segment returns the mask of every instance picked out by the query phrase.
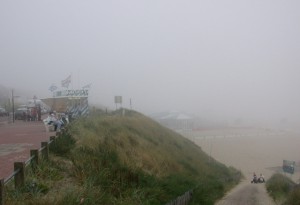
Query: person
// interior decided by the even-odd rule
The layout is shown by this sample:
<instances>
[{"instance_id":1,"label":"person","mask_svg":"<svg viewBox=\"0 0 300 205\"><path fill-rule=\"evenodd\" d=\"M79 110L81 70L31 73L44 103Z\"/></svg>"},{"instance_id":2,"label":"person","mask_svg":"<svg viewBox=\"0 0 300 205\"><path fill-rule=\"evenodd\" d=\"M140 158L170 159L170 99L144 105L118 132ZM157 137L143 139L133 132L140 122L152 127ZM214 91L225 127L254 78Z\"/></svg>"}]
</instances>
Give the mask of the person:
<instances>
[{"instance_id":1,"label":"person","mask_svg":"<svg viewBox=\"0 0 300 205\"><path fill-rule=\"evenodd\" d=\"M61 119L63 123L63 125L68 124L68 119L65 113L62 113L61 115Z\"/></svg>"},{"instance_id":2,"label":"person","mask_svg":"<svg viewBox=\"0 0 300 205\"><path fill-rule=\"evenodd\" d=\"M251 183L257 183L257 176L255 172L253 174L253 181L252 179Z\"/></svg>"},{"instance_id":3,"label":"person","mask_svg":"<svg viewBox=\"0 0 300 205\"><path fill-rule=\"evenodd\" d=\"M22 115L23 121L26 121L27 115L28 114L24 111L23 110Z\"/></svg>"},{"instance_id":4,"label":"person","mask_svg":"<svg viewBox=\"0 0 300 205\"><path fill-rule=\"evenodd\" d=\"M54 114L56 113L51 113L50 118L48 123L49 125L53 123L54 129L54 131L60 131L62 124L61 120L57 119L56 115Z\"/></svg>"},{"instance_id":5,"label":"person","mask_svg":"<svg viewBox=\"0 0 300 205\"><path fill-rule=\"evenodd\" d=\"M264 183L265 181L263 174L260 174L260 176L258 180L260 181L258 182Z\"/></svg>"},{"instance_id":6,"label":"person","mask_svg":"<svg viewBox=\"0 0 300 205\"><path fill-rule=\"evenodd\" d=\"M37 117L35 116L37 116L37 112L36 107L33 107L32 109L31 107L31 111L32 121L36 121Z\"/></svg>"},{"instance_id":7,"label":"person","mask_svg":"<svg viewBox=\"0 0 300 205\"><path fill-rule=\"evenodd\" d=\"M37 111L38 117L38 121L41 121L41 107L39 103L38 108L38 113Z\"/></svg>"},{"instance_id":8,"label":"person","mask_svg":"<svg viewBox=\"0 0 300 205\"><path fill-rule=\"evenodd\" d=\"M58 114L57 120L59 124L60 122L60 124L59 131L60 129L60 128L64 126L65 123L64 122L62 118L62 114Z\"/></svg>"},{"instance_id":9,"label":"person","mask_svg":"<svg viewBox=\"0 0 300 205\"><path fill-rule=\"evenodd\" d=\"M28 109L26 113L27 119L27 121L31 121L32 117L31 116L31 109Z\"/></svg>"}]
</instances>

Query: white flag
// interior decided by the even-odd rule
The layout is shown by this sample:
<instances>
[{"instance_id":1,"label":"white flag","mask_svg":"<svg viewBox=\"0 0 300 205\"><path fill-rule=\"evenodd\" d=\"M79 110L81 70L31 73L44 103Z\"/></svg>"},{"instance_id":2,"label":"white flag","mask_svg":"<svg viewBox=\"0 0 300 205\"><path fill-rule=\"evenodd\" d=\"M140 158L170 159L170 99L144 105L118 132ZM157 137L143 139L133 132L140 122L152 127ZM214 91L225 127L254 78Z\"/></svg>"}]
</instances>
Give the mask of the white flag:
<instances>
[{"instance_id":1,"label":"white flag","mask_svg":"<svg viewBox=\"0 0 300 205\"><path fill-rule=\"evenodd\" d=\"M56 90L57 88L58 87L54 85L56 84L52 84L49 88L50 91L52 92Z\"/></svg>"},{"instance_id":2,"label":"white flag","mask_svg":"<svg viewBox=\"0 0 300 205\"><path fill-rule=\"evenodd\" d=\"M66 79L61 81L61 86L64 87L68 88L70 83L71 83L71 75L69 75Z\"/></svg>"},{"instance_id":3,"label":"white flag","mask_svg":"<svg viewBox=\"0 0 300 205\"><path fill-rule=\"evenodd\" d=\"M88 84L82 87L82 89L90 89L91 88L91 84L92 83Z\"/></svg>"}]
</instances>

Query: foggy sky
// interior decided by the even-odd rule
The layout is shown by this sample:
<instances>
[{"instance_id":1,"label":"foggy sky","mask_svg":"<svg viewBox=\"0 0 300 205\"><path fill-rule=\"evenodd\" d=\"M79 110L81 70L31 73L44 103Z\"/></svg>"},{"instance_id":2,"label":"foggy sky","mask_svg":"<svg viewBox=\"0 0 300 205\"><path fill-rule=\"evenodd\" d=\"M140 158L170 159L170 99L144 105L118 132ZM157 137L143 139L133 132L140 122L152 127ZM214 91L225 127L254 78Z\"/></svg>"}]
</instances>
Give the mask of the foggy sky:
<instances>
[{"instance_id":1,"label":"foggy sky","mask_svg":"<svg viewBox=\"0 0 300 205\"><path fill-rule=\"evenodd\" d=\"M70 88L79 88L91 82L90 101L114 108L114 95L123 95L123 107L129 107L129 99L132 99L133 109L146 113L174 110L184 111L203 116L212 116L218 118L258 118L265 119L300 118L300 91L300 0L253 0L249 1L233 0L192 0L188 1L166 0L151 0L105 1L97 0L82 1L76 0L48 1L30 0L22 1L0 0L0 84L11 88L29 90L40 98L52 96L49 87L53 82L60 87L60 82L71 74L73 79Z\"/></svg>"}]
</instances>

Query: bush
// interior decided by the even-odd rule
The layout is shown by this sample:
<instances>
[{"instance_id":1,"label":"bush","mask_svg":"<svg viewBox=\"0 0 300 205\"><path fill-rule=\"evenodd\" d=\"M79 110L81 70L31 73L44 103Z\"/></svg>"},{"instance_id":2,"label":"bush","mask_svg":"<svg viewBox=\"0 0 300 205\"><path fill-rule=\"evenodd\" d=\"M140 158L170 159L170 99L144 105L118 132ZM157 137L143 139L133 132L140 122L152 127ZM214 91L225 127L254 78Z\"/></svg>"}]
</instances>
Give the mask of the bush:
<instances>
[{"instance_id":1,"label":"bush","mask_svg":"<svg viewBox=\"0 0 300 205\"><path fill-rule=\"evenodd\" d=\"M281 174L275 174L266 182L266 186L267 190L271 196L273 198L278 201L279 199L280 201L282 200L284 201L287 197L289 193L292 189L295 183L292 181L287 177Z\"/></svg>"},{"instance_id":2,"label":"bush","mask_svg":"<svg viewBox=\"0 0 300 205\"><path fill-rule=\"evenodd\" d=\"M289 193L288 198L285 204L288 205L299 205L300 203L300 188L299 186L295 186L291 192Z\"/></svg>"},{"instance_id":3,"label":"bush","mask_svg":"<svg viewBox=\"0 0 300 205\"><path fill-rule=\"evenodd\" d=\"M70 133L66 132L62 132L62 134L58 135L60 136L56 138L55 141L50 144L50 151L56 154L61 156L65 155L70 152L70 151L75 145L76 141L72 136Z\"/></svg>"}]
</instances>

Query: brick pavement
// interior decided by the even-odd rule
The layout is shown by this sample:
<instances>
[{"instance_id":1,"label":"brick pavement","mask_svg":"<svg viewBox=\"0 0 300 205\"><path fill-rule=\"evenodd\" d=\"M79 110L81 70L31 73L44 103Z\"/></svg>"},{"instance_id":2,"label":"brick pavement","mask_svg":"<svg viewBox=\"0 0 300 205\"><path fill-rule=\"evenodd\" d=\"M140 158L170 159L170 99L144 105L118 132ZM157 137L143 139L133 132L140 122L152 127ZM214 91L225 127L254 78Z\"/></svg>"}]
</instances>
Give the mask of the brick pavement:
<instances>
[{"instance_id":1,"label":"brick pavement","mask_svg":"<svg viewBox=\"0 0 300 205\"><path fill-rule=\"evenodd\" d=\"M19 162L26 161L30 156L30 149L39 149L41 146L41 142L45 141L49 141L49 137L56 134L53 132L47 132L45 126L42 122L27 122L16 120L15 123L1 123L0 126L0 178L7 178L13 171L14 162Z\"/></svg>"}]
</instances>

